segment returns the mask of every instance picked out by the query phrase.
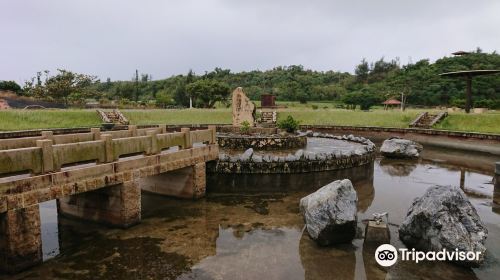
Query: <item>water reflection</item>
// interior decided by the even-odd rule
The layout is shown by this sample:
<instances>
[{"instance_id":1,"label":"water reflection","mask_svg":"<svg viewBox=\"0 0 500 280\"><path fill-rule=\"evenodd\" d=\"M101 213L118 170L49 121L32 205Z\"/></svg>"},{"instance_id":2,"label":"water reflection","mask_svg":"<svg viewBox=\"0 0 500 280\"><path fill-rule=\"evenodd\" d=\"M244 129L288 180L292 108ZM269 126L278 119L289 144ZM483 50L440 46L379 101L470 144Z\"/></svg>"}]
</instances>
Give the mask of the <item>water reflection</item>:
<instances>
[{"instance_id":1,"label":"water reflection","mask_svg":"<svg viewBox=\"0 0 500 280\"><path fill-rule=\"evenodd\" d=\"M333 277L336 279L354 279L356 264L356 258L355 254L356 248L351 244L343 244L332 247L320 247L310 238L305 231L300 240L299 249L299 253L302 266L305 271L304 279L332 279Z\"/></svg>"},{"instance_id":2,"label":"water reflection","mask_svg":"<svg viewBox=\"0 0 500 280\"><path fill-rule=\"evenodd\" d=\"M417 162L414 160L403 160L387 159L383 158L385 159L380 160L379 164L380 166L382 171L391 176L395 176L404 177L409 176L417 167Z\"/></svg>"},{"instance_id":3,"label":"water reflection","mask_svg":"<svg viewBox=\"0 0 500 280\"><path fill-rule=\"evenodd\" d=\"M493 279L500 274L500 213L493 210L493 189L491 174L442 162L424 161L405 163L378 160L367 168L360 168L348 171L287 175L268 175L208 176L208 197L195 202L147 194L142 195L142 223L127 230L105 228L99 225L61 218L58 223L54 202L42 206L43 244L46 258L55 255L59 249L61 254L39 266L17 275L1 277L8 279L70 278L79 279L109 279L142 278L165 279L330 279L334 276L344 279L476 279ZM488 254L486 264L480 268L472 270L445 263L418 263L399 262L385 271L374 262L372 248L364 248L363 241L364 219L370 218L373 212L390 211L391 243L398 247L405 246L397 239L397 225L403 220L407 210L414 198L421 195L433 184L461 184L490 232L486 243ZM326 248L319 247L302 231L303 221L298 208L300 198L333 180L351 176L358 195L358 217L360 232L352 244Z\"/></svg>"}]
</instances>

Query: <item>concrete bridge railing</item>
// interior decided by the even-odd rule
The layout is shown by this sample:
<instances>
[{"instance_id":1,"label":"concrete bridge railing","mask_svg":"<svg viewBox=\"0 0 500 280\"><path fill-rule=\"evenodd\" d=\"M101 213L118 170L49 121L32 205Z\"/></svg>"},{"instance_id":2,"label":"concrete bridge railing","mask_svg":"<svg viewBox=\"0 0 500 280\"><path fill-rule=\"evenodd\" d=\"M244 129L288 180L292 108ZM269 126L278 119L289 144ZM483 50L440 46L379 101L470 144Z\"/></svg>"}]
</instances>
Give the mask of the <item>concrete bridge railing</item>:
<instances>
[{"instance_id":1,"label":"concrete bridge railing","mask_svg":"<svg viewBox=\"0 0 500 280\"><path fill-rule=\"evenodd\" d=\"M36 140L52 140L54 144L63 144L81 142L101 140L101 132L100 128L90 128L90 132L86 132L63 134L56 134L52 131L48 130L46 131L42 131L40 136L8 138L0 139L0 150L4 150L20 148L32 147L36 146ZM166 125L158 125L158 127L144 128L139 129L134 125L129 125L128 129L122 130L107 131L103 133L111 135L113 139L140 136L146 136L149 131L155 131L159 134L164 134L167 132Z\"/></svg>"},{"instance_id":2,"label":"concrete bridge railing","mask_svg":"<svg viewBox=\"0 0 500 280\"><path fill-rule=\"evenodd\" d=\"M217 159L218 155L218 147L215 141L215 125L208 129L192 131L188 128L182 128L180 132L166 133L163 128L156 128L139 131L133 128L119 133L99 133L99 139L95 139L97 131L92 131L92 140L88 134L75 136L65 135L57 141L90 140L71 143L56 143L54 138L50 139L50 133L45 133L45 138L34 141L36 146L4 150L0 150L0 270L15 272L37 264L42 261L39 203L56 199L59 214L102 223L118 227L128 227L141 221L141 189L146 191L186 198L198 198L205 194L206 180L205 176L206 162ZM161 151L171 147L179 147L178 150ZM200 142L206 145L192 145Z\"/></svg>"},{"instance_id":3,"label":"concrete bridge railing","mask_svg":"<svg viewBox=\"0 0 500 280\"><path fill-rule=\"evenodd\" d=\"M215 144L215 125L206 130L191 131L187 128L183 128L181 132L164 133L164 128L158 128L137 130L133 128L128 130L111 132L102 134L96 130L91 133L70 134L53 136L49 131L44 132L42 137L30 137L18 139L18 146L29 146L24 148L4 149L0 151L0 174L30 171L34 174L38 174L60 170L63 165L92 161L99 163L116 161L121 156L140 153L147 155L156 154L171 147L178 146L184 149L192 147L192 143L201 142ZM8 142L13 147L14 139L4 139L4 148ZM35 146L30 147L33 138ZM96 139L97 135L100 139Z\"/></svg>"}]
</instances>

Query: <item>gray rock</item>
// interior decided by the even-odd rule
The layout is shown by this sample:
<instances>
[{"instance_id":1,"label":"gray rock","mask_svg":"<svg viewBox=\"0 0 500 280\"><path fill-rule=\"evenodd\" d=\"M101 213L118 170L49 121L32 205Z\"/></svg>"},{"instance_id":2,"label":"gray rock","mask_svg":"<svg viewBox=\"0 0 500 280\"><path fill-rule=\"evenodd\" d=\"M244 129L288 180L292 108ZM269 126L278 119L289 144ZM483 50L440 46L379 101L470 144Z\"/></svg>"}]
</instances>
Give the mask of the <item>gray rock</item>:
<instances>
[{"instance_id":1,"label":"gray rock","mask_svg":"<svg viewBox=\"0 0 500 280\"><path fill-rule=\"evenodd\" d=\"M230 159L230 157L228 155L224 154L219 154L219 160L222 161L229 161Z\"/></svg>"},{"instance_id":2,"label":"gray rock","mask_svg":"<svg viewBox=\"0 0 500 280\"><path fill-rule=\"evenodd\" d=\"M398 138L389 138L383 142L382 147L381 145L380 151L383 156L390 158L418 158L420 155L420 153L423 149L422 145L410 140Z\"/></svg>"},{"instance_id":3,"label":"gray rock","mask_svg":"<svg viewBox=\"0 0 500 280\"><path fill-rule=\"evenodd\" d=\"M236 155L237 156L229 156L229 161L232 162L236 162L240 160L240 157Z\"/></svg>"},{"instance_id":4,"label":"gray rock","mask_svg":"<svg viewBox=\"0 0 500 280\"><path fill-rule=\"evenodd\" d=\"M248 149L244 152L244 153L240 155L240 160L243 161L249 161L251 158L253 154L253 150L254 149L250 148Z\"/></svg>"},{"instance_id":5,"label":"gray rock","mask_svg":"<svg viewBox=\"0 0 500 280\"><path fill-rule=\"evenodd\" d=\"M320 133L316 132L311 135L314 137L319 137L320 135Z\"/></svg>"},{"instance_id":6,"label":"gray rock","mask_svg":"<svg viewBox=\"0 0 500 280\"><path fill-rule=\"evenodd\" d=\"M456 248L460 251L468 251L481 252L479 260L475 261L460 261L459 264L467 266L479 266L484 260L486 249L484 245L488 232L476 211L461 189L457 187L445 186L434 186L429 188L422 197L415 199L407 213L407 216L399 228L399 237L409 248L413 248L424 251L439 251L443 249L454 252Z\"/></svg>"},{"instance_id":7,"label":"gray rock","mask_svg":"<svg viewBox=\"0 0 500 280\"><path fill-rule=\"evenodd\" d=\"M313 131L311 130L307 130L306 133L307 137L312 137L313 135Z\"/></svg>"},{"instance_id":8,"label":"gray rock","mask_svg":"<svg viewBox=\"0 0 500 280\"><path fill-rule=\"evenodd\" d=\"M307 151L304 153L304 157L308 160L316 160L316 154L313 152Z\"/></svg>"},{"instance_id":9,"label":"gray rock","mask_svg":"<svg viewBox=\"0 0 500 280\"><path fill-rule=\"evenodd\" d=\"M300 211L303 215L307 231L311 238L316 241L319 245L324 246L339 243L346 243L352 241L356 234L357 214L357 195L349 179L335 181L324 186L317 191L305 197L300 200Z\"/></svg>"},{"instance_id":10,"label":"gray rock","mask_svg":"<svg viewBox=\"0 0 500 280\"><path fill-rule=\"evenodd\" d=\"M316 154L316 159L321 160L326 160L327 158L327 154L325 153L320 153Z\"/></svg>"},{"instance_id":11,"label":"gray rock","mask_svg":"<svg viewBox=\"0 0 500 280\"><path fill-rule=\"evenodd\" d=\"M365 146L358 148L354 151L354 154L359 156L364 154L366 153Z\"/></svg>"},{"instance_id":12,"label":"gray rock","mask_svg":"<svg viewBox=\"0 0 500 280\"><path fill-rule=\"evenodd\" d=\"M258 163L264 162L263 161L263 157L259 155L254 154L253 156L252 154L252 161Z\"/></svg>"},{"instance_id":13,"label":"gray rock","mask_svg":"<svg viewBox=\"0 0 500 280\"><path fill-rule=\"evenodd\" d=\"M295 156L297 159L301 159L304 155L304 150L300 149L296 151Z\"/></svg>"},{"instance_id":14,"label":"gray rock","mask_svg":"<svg viewBox=\"0 0 500 280\"><path fill-rule=\"evenodd\" d=\"M272 156L268 154L267 154L263 156L263 161L268 162L272 162L273 160Z\"/></svg>"},{"instance_id":15,"label":"gray rock","mask_svg":"<svg viewBox=\"0 0 500 280\"><path fill-rule=\"evenodd\" d=\"M297 159L294 155L290 154L288 154L285 159L285 161L289 162L292 161L296 161Z\"/></svg>"}]
</instances>

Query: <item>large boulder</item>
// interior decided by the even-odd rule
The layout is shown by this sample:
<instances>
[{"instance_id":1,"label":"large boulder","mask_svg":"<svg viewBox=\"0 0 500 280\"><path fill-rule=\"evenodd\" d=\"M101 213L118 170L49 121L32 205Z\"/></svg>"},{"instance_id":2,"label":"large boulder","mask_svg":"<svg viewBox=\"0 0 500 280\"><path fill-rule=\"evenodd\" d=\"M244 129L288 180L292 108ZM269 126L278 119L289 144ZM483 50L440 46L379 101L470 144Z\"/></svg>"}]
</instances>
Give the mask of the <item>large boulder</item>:
<instances>
[{"instance_id":1,"label":"large boulder","mask_svg":"<svg viewBox=\"0 0 500 280\"><path fill-rule=\"evenodd\" d=\"M394 137L388 139L384 141L380 149L383 156L390 158L418 158L420 155L420 153L423 149L422 145L416 142L410 140Z\"/></svg>"},{"instance_id":2,"label":"large boulder","mask_svg":"<svg viewBox=\"0 0 500 280\"><path fill-rule=\"evenodd\" d=\"M456 250L468 252L468 251L481 252L479 260L473 261L461 261L460 264L467 266L478 266L483 262L486 250L484 243L487 237L487 231L477 212L460 188L448 186L434 186L429 188L422 197L415 199L407 213L407 216L399 228L399 237L408 247L423 251L440 251L444 249L451 252Z\"/></svg>"},{"instance_id":3,"label":"large boulder","mask_svg":"<svg viewBox=\"0 0 500 280\"><path fill-rule=\"evenodd\" d=\"M250 159L251 159L254 152L252 148L248 148L250 149L247 149L244 153L240 155L240 160L243 161L250 161Z\"/></svg>"},{"instance_id":4,"label":"large boulder","mask_svg":"<svg viewBox=\"0 0 500 280\"><path fill-rule=\"evenodd\" d=\"M306 229L311 238L316 241L319 245L324 246L339 243L350 242L355 237L357 220L357 194L350 180L346 179L336 181L324 186L315 192L305 197L300 200L300 210L304 218Z\"/></svg>"}]
</instances>

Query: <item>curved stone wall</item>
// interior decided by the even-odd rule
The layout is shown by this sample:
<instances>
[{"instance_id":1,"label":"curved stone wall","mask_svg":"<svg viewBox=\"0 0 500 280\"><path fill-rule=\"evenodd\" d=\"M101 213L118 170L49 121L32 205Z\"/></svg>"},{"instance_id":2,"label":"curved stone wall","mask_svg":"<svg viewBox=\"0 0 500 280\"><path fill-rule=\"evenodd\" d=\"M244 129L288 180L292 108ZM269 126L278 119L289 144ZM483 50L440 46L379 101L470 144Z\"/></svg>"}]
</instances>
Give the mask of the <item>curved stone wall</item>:
<instances>
[{"instance_id":1,"label":"curved stone wall","mask_svg":"<svg viewBox=\"0 0 500 280\"><path fill-rule=\"evenodd\" d=\"M282 136L277 134L269 135L248 135L226 134L219 133L217 136L217 142L220 148L224 148L238 150L244 150L250 148L258 150L272 150L295 149L306 147L307 142L307 136L303 134L299 135L292 135Z\"/></svg>"},{"instance_id":2,"label":"curved stone wall","mask_svg":"<svg viewBox=\"0 0 500 280\"><path fill-rule=\"evenodd\" d=\"M245 174L273 174L314 172L321 171L338 170L360 166L372 163L374 161L376 152L374 144L368 139L351 135L347 136L334 136L330 134L325 134L308 132L301 135L305 136L308 135L313 137L328 138L353 142L363 144L362 146L351 151L344 152L338 151L333 151L330 153L321 153L305 152L299 149L294 155L280 156L267 155L263 156L253 154L253 150L249 149L242 154L234 156L230 156L223 154L219 154L219 161L207 163L207 171L212 173Z\"/></svg>"}]
</instances>

